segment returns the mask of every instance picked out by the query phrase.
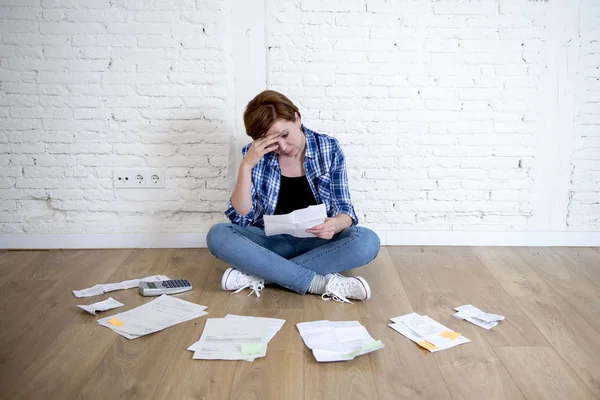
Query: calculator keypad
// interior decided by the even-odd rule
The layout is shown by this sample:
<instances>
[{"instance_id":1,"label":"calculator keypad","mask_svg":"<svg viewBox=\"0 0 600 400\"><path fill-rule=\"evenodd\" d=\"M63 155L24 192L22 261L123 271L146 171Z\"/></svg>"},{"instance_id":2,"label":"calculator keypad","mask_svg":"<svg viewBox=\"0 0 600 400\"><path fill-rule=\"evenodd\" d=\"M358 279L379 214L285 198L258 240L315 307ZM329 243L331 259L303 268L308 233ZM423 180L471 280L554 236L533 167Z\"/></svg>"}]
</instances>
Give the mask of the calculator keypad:
<instances>
[{"instance_id":1,"label":"calculator keypad","mask_svg":"<svg viewBox=\"0 0 600 400\"><path fill-rule=\"evenodd\" d=\"M169 281L164 281L162 282L162 286L168 288L178 288L182 287L191 286L190 282L187 280L167 280Z\"/></svg>"}]
</instances>

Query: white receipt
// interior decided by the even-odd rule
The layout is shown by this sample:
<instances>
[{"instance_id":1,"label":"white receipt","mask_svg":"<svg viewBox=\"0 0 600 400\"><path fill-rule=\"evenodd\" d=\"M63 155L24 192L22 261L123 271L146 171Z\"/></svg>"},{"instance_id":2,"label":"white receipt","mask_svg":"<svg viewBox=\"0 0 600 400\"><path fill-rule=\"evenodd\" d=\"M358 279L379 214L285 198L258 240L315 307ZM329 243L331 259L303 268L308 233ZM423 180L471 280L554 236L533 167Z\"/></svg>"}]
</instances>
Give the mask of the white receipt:
<instances>
[{"instance_id":1,"label":"white receipt","mask_svg":"<svg viewBox=\"0 0 600 400\"><path fill-rule=\"evenodd\" d=\"M98 284L86 289L78 290L73 290L73 294L78 298L85 297L89 297L98 295L117 290L121 290L133 288L138 287L140 281L148 282L153 281L169 280L168 276L160 275L154 275L146 278L129 280L118 283Z\"/></svg>"},{"instance_id":2,"label":"white receipt","mask_svg":"<svg viewBox=\"0 0 600 400\"><path fill-rule=\"evenodd\" d=\"M125 305L119 302L120 301L115 300L111 297L103 301L88 305L76 305L84 310L93 315L97 315L95 311L105 311L116 308L124 306Z\"/></svg>"},{"instance_id":3,"label":"white receipt","mask_svg":"<svg viewBox=\"0 0 600 400\"><path fill-rule=\"evenodd\" d=\"M319 321L298 323L297 328L306 346L313 351L313 355L318 362L323 362L346 361L351 360L360 355L366 354L380 349L384 347L381 341L373 339L364 326L357 321L347 321L335 322L324 320Z\"/></svg>"},{"instance_id":4,"label":"white receipt","mask_svg":"<svg viewBox=\"0 0 600 400\"><path fill-rule=\"evenodd\" d=\"M242 318L212 318L207 320L203 331L199 341L195 345L193 359L217 360L241 360L264 357L267 351L267 345L269 334L269 322L264 320L255 320L251 322Z\"/></svg>"},{"instance_id":5,"label":"white receipt","mask_svg":"<svg viewBox=\"0 0 600 400\"><path fill-rule=\"evenodd\" d=\"M486 313L471 305L465 305L454 308L458 312L452 315L453 317L470 322L487 330L488 330L498 325L498 321L504 320L504 316L495 314Z\"/></svg>"},{"instance_id":6,"label":"white receipt","mask_svg":"<svg viewBox=\"0 0 600 400\"><path fill-rule=\"evenodd\" d=\"M163 295L156 299L134 309L97 320L100 325L107 327L129 339L134 339L138 337L159 331L174 325L200 317L209 313L204 311L207 307L193 303L174 297Z\"/></svg>"},{"instance_id":7,"label":"white receipt","mask_svg":"<svg viewBox=\"0 0 600 400\"><path fill-rule=\"evenodd\" d=\"M287 234L301 238L316 237L312 234L305 231L324 222L327 217L325 204L320 204L297 210L291 213L280 215L263 215L265 230L265 234L268 236L282 234Z\"/></svg>"}]
</instances>

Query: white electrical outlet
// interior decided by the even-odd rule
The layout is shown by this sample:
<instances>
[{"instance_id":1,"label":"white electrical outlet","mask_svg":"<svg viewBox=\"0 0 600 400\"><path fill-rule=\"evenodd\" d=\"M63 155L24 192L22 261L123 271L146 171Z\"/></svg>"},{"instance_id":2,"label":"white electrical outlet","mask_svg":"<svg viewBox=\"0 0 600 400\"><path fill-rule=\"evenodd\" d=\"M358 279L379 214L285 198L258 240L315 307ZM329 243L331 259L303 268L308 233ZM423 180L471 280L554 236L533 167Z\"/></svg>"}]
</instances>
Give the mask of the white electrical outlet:
<instances>
[{"instance_id":1,"label":"white electrical outlet","mask_svg":"<svg viewBox=\"0 0 600 400\"><path fill-rule=\"evenodd\" d=\"M148 169L146 172L146 183L147 187L161 188L165 188L165 175L164 170L152 169Z\"/></svg>"},{"instance_id":2,"label":"white electrical outlet","mask_svg":"<svg viewBox=\"0 0 600 400\"><path fill-rule=\"evenodd\" d=\"M122 169L117 169L113 170L113 180L114 188L124 189L129 188L165 188L165 175L164 170L156 169L134 168L124 168Z\"/></svg>"}]
</instances>

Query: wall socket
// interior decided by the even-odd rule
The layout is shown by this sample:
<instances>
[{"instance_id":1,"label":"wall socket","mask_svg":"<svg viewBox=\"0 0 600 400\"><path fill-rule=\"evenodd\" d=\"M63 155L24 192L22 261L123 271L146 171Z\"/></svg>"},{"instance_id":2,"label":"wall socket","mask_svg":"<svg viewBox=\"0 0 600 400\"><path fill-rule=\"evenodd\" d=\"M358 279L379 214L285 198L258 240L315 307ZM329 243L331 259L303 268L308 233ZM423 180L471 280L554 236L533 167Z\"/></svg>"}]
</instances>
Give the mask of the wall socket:
<instances>
[{"instance_id":1,"label":"wall socket","mask_svg":"<svg viewBox=\"0 0 600 400\"><path fill-rule=\"evenodd\" d=\"M121 169L113 169L113 182L114 188L122 189L137 188L165 188L165 174L164 170L160 169L132 168L125 168Z\"/></svg>"}]
</instances>

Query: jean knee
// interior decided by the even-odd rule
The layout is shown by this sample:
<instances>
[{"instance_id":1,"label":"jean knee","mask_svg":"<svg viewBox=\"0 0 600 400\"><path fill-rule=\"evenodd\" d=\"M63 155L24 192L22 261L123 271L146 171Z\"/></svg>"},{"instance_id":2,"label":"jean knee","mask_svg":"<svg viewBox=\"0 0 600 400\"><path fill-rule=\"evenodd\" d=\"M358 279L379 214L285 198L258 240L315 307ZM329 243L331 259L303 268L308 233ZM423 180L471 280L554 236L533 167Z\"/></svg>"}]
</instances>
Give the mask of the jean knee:
<instances>
[{"instance_id":1,"label":"jean knee","mask_svg":"<svg viewBox=\"0 0 600 400\"><path fill-rule=\"evenodd\" d=\"M373 260L378 255L380 248L380 239L378 235L373 231L367 228L361 227L357 227L360 231L360 243L364 250L363 251L365 264L366 264Z\"/></svg>"},{"instance_id":2,"label":"jean knee","mask_svg":"<svg viewBox=\"0 0 600 400\"><path fill-rule=\"evenodd\" d=\"M211 253L216 256L219 251L220 246L226 238L231 232L230 223L218 223L211 227L208 233L206 239L208 248Z\"/></svg>"}]
</instances>

